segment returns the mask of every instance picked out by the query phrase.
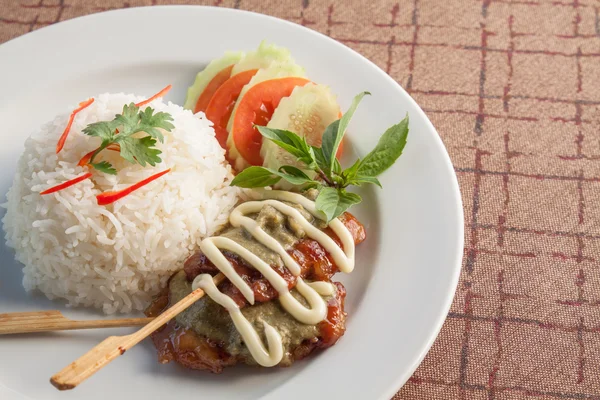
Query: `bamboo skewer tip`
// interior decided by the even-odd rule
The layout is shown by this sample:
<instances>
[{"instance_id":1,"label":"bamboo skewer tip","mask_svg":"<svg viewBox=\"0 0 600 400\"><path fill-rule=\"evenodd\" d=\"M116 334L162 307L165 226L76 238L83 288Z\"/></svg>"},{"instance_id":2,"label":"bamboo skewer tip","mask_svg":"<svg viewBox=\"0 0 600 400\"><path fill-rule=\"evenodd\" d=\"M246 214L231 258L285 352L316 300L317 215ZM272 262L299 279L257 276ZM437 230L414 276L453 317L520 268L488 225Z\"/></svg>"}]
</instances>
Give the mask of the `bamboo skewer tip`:
<instances>
[{"instance_id":1,"label":"bamboo skewer tip","mask_svg":"<svg viewBox=\"0 0 600 400\"><path fill-rule=\"evenodd\" d=\"M155 331L198 300L203 297L205 293L200 289L196 289L137 331L131 334L123 336L110 336L59 372L50 379L51 384L59 390L71 390L116 358L124 353ZM224 274L220 273L213 277L213 279L216 285L220 284L225 278Z\"/></svg>"}]
</instances>

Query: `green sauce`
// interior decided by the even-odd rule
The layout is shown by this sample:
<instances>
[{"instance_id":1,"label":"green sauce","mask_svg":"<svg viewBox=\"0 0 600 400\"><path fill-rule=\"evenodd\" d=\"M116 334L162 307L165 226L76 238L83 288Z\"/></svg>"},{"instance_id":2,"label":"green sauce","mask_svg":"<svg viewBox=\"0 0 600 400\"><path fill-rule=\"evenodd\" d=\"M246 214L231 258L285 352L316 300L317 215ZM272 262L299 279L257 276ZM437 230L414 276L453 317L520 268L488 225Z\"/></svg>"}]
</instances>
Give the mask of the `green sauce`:
<instances>
[{"instance_id":1,"label":"green sauce","mask_svg":"<svg viewBox=\"0 0 600 400\"><path fill-rule=\"evenodd\" d=\"M176 317L177 323L193 330L198 334L223 343L227 352L233 355L243 355L248 362L254 362L248 350L244 345L241 337L237 331L227 311L208 297L206 295ZM290 351L304 341L316 338L321 334L317 325L307 325L299 322L286 312L277 301L270 301L265 303L259 303L242 309L242 313L253 325L261 337L265 340L263 334L264 329L262 321L266 322L274 327L281 335L284 348L284 357L279 365L287 365L291 363ZM169 286L172 303L176 303L192 291L191 283L187 281L185 274L182 270L171 278ZM306 306L305 299L292 289L291 294Z\"/></svg>"},{"instance_id":2,"label":"green sauce","mask_svg":"<svg viewBox=\"0 0 600 400\"><path fill-rule=\"evenodd\" d=\"M227 351L233 355L243 355L248 362L255 362L244 344L227 311L207 296L204 297L175 317L180 325L191 329L201 335L224 344ZM290 351L304 341L316 338L320 335L318 326L303 324L287 313L277 300L242 308L242 313L254 327L265 343L263 321L274 327L281 335L284 348L284 356L280 365L291 364ZM265 205L258 214L250 215L267 234L279 241L287 251L306 235L299 224L271 206ZM244 228L228 226L219 234L238 243L271 265L284 266L280 256L256 240ZM187 281L184 271L172 277L169 286L172 305L192 292L192 283ZM300 205L286 202L289 206L294 207L309 221L321 230L327 225L315 218ZM292 295L305 306L309 306L304 299L296 290L291 290ZM308 196L316 197L315 191L308 191Z\"/></svg>"}]
</instances>

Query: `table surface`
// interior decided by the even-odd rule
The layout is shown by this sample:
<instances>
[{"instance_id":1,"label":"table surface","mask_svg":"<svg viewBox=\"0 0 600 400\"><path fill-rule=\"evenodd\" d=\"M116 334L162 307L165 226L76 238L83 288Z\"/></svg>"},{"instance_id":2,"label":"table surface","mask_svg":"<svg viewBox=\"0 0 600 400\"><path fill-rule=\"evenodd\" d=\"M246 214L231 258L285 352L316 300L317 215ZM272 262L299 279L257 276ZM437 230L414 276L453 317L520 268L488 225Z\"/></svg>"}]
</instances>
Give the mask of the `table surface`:
<instances>
[{"instance_id":1,"label":"table surface","mask_svg":"<svg viewBox=\"0 0 600 400\"><path fill-rule=\"evenodd\" d=\"M454 163L461 188L466 218L466 245L461 279L448 319L425 361L393 399L427 400L456 399L600 399L600 0L501 0L319 1L313 0L281 1L218 0L190 2L247 9L293 21L324 33L364 54L399 82L421 105L440 133ZM0 43L49 24L109 9L164 3L156 0L109 1L57 0L0 0Z\"/></svg>"}]
</instances>

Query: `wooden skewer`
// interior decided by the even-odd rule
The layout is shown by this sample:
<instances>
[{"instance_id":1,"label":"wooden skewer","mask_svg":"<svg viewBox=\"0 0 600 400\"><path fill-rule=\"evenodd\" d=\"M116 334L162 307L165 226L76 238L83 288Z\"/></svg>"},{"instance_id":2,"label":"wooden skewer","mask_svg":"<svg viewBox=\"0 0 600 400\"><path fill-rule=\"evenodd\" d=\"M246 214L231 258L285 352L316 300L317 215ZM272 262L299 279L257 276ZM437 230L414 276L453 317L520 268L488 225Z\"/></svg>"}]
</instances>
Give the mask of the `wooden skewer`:
<instances>
[{"instance_id":1,"label":"wooden skewer","mask_svg":"<svg viewBox=\"0 0 600 400\"><path fill-rule=\"evenodd\" d=\"M49 380L58 390L69 390L74 388L114 359L131 348L197 301L205 295L204 291L200 289L196 289L177 303L158 316L135 333L123 336L113 336L109 337L93 348L88 352L56 374ZM212 279L218 286L226 277L220 272Z\"/></svg>"},{"instance_id":2,"label":"wooden skewer","mask_svg":"<svg viewBox=\"0 0 600 400\"><path fill-rule=\"evenodd\" d=\"M49 311L27 312L0 314L0 335L54 331L84 329L119 327L139 326L147 324L154 318L129 318L106 320L72 320L66 317L59 311L54 310Z\"/></svg>"}]
</instances>

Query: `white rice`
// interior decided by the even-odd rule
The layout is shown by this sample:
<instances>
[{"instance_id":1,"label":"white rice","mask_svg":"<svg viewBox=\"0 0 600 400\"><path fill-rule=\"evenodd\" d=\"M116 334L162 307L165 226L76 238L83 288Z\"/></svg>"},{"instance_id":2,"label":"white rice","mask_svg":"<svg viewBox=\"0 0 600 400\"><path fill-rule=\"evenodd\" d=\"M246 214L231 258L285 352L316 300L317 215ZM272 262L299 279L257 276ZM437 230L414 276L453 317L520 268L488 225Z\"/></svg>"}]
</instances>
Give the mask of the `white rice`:
<instances>
[{"instance_id":1,"label":"white rice","mask_svg":"<svg viewBox=\"0 0 600 400\"><path fill-rule=\"evenodd\" d=\"M8 194L7 212L2 221L8 245L15 249L17 260L24 264L23 286L28 290L40 289L49 299L62 298L71 306L80 305L97 307L108 313L142 310L153 295L161 289L170 275L180 268L202 239L212 234L224 224L239 195L238 189L229 186L232 174L209 121L174 104L156 100L148 105L156 110L167 112L174 117L175 130L164 133L165 141L159 145L163 162L154 167L134 165L122 160L115 151L103 151L101 158L113 163L119 173L113 177L93 170L93 177L59 192L42 196L39 192L85 173L85 169L77 166L78 159L99 145L99 139L82 134L82 129L92 122L112 120L125 104L142 101L144 97L122 94L103 94L96 97L93 104L77 114L64 149L56 156L55 151L56 144L66 125L70 111L49 122L27 140L12 186ZM171 172L111 205L99 206L94 196L104 191L122 189L170 167Z\"/></svg>"}]
</instances>

